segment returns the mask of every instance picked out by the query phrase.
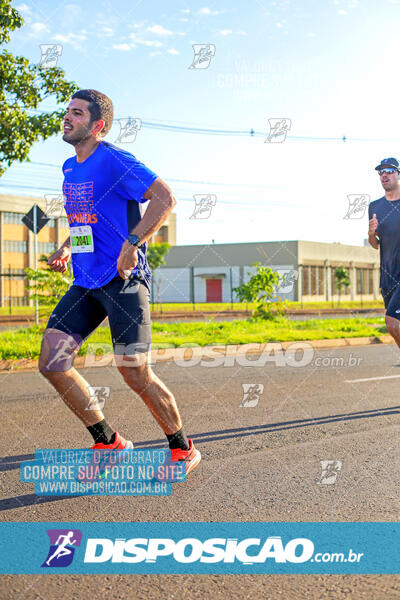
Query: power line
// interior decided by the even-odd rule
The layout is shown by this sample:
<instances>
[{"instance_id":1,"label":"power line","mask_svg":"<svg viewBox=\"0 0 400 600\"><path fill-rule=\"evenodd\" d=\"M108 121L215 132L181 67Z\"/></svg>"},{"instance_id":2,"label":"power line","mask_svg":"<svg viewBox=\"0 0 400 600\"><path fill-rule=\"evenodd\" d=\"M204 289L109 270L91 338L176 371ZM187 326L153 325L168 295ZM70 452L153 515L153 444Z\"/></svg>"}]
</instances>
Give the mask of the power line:
<instances>
[{"instance_id":1,"label":"power line","mask_svg":"<svg viewBox=\"0 0 400 600\"><path fill-rule=\"evenodd\" d=\"M201 135L212 135L230 137L260 137L267 138L268 131L261 131L257 130L252 127L248 129L220 129L208 127L181 125L172 125L173 121L151 120L140 119L142 127L155 130ZM388 143L399 142L399 138L390 139L388 138L365 138L349 137L345 135L335 136L325 136L295 135L287 134L286 139L294 141L313 141L336 142L384 142ZM43 111L36 109L29 109L28 112L33 112L37 114L42 114L45 112L52 112L63 109L50 109L47 111ZM117 121L127 121L134 117L119 117L114 119L114 123Z\"/></svg>"},{"instance_id":2,"label":"power line","mask_svg":"<svg viewBox=\"0 0 400 600\"><path fill-rule=\"evenodd\" d=\"M212 185L224 187L234 187L262 189L271 189L271 186L243 183L231 183L210 181L192 180L173 178L165 178L165 181L175 183L202 185ZM61 169L61 165L57 165L52 163L45 163L37 161L30 161L22 164L15 164L14 166L18 171L28 167L29 171L29 165L51 168L59 170L60 178L62 178ZM39 177L43 182L43 176L41 173L31 172L28 177ZM11 177L15 174L9 175L6 172L4 177ZM0 187L4 184L0 183Z\"/></svg>"},{"instance_id":3,"label":"power line","mask_svg":"<svg viewBox=\"0 0 400 600\"><path fill-rule=\"evenodd\" d=\"M6 190L10 188L15 189L13 188L29 190L41 193L61 194L60 188L54 188L43 186L38 186L15 184L12 183L8 184L0 184L0 190L2 189ZM277 206L277 203L269 203L264 201L261 203L257 203L246 200L245 202L232 201L228 200L222 200L217 197L217 204L231 205L240 208L246 208L250 206L253 206L260 210L264 208L267 209L272 208ZM194 203L193 197L188 197L178 196L178 202L187 202Z\"/></svg>"}]
</instances>

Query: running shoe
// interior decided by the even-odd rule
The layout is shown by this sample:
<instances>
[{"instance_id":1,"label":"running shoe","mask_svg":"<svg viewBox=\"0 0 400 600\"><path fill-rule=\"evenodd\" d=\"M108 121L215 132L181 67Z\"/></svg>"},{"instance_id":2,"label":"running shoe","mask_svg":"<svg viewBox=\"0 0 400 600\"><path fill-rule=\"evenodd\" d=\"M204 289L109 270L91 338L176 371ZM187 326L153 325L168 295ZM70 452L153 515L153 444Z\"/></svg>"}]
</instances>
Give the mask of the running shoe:
<instances>
[{"instance_id":1,"label":"running shoe","mask_svg":"<svg viewBox=\"0 0 400 600\"><path fill-rule=\"evenodd\" d=\"M175 464L185 463L186 469L186 476L198 465L201 459L201 452L195 448L192 439L189 439L189 450L173 449L171 451L172 456L157 470L156 477L157 480L167 482L176 482L184 480L184 471L173 468L179 465Z\"/></svg>"},{"instance_id":2,"label":"running shoe","mask_svg":"<svg viewBox=\"0 0 400 600\"><path fill-rule=\"evenodd\" d=\"M90 462L86 467L86 472L84 477L79 479L80 482L98 481L107 477L107 473L112 467L112 466L120 463L126 455L129 450L133 449L133 443L130 441L125 439L117 432L115 432L114 442L109 444L98 443L93 445L90 449L94 451ZM116 453L111 455L109 451L115 451Z\"/></svg>"}]
</instances>

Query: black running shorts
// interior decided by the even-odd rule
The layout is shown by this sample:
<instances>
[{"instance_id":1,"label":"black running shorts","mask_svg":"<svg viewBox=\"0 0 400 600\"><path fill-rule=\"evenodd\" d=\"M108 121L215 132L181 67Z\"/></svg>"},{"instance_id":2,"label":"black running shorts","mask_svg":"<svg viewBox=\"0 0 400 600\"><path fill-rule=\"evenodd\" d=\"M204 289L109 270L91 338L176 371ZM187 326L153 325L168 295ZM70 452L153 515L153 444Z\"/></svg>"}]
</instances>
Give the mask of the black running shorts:
<instances>
[{"instance_id":1,"label":"black running shorts","mask_svg":"<svg viewBox=\"0 0 400 600\"><path fill-rule=\"evenodd\" d=\"M90 336L106 317L108 317L115 354L131 355L150 351L151 345L150 300L150 293L146 285L137 276L124 281L119 275L101 288L89 289L74 285L70 288L59 302L51 315L46 328L54 328L72 335L79 335L83 341Z\"/></svg>"},{"instance_id":2,"label":"black running shorts","mask_svg":"<svg viewBox=\"0 0 400 600\"><path fill-rule=\"evenodd\" d=\"M400 285L396 285L398 286L391 288L393 289L387 290L381 289L381 291L384 301L386 311L386 315L390 316L396 319L400 320Z\"/></svg>"}]
</instances>

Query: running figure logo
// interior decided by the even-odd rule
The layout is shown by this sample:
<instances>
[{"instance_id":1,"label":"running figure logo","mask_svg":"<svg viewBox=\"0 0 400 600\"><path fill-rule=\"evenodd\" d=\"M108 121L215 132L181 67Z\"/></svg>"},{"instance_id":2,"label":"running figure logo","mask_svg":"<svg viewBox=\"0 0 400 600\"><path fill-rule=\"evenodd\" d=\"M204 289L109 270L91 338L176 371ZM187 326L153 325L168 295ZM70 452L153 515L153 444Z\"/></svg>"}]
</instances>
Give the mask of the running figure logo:
<instances>
[{"instance_id":1,"label":"running figure logo","mask_svg":"<svg viewBox=\"0 0 400 600\"><path fill-rule=\"evenodd\" d=\"M45 211L47 216L55 218L62 216L64 209L64 205L67 199L61 194L45 194L46 205L46 209Z\"/></svg>"},{"instance_id":2,"label":"running figure logo","mask_svg":"<svg viewBox=\"0 0 400 600\"><path fill-rule=\"evenodd\" d=\"M142 123L141 119L133 118L129 118L127 119L119 119L120 131L118 137L114 143L118 143L120 142L127 143L131 143L136 140L137 132L141 129Z\"/></svg>"},{"instance_id":3,"label":"running figure logo","mask_svg":"<svg viewBox=\"0 0 400 600\"><path fill-rule=\"evenodd\" d=\"M242 384L243 390L243 398L238 407L254 407L258 405L259 399L262 394L264 390L264 384Z\"/></svg>"},{"instance_id":4,"label":"running figure logo","mask_svg":"<svg viewBox=\"0 0 400 600\"><path fill-rule=\"evenodd\" d=\"M215 54L216 48L214 44L193 44L194 57L192 63L188 68L191 69L207 69L209 66L212 58Z\"/></svg>"},{"instance_id":5,"label":"running figure logo","mask_svg":"<svg viewBox=\"0 0 400 600\"><path fill-rule=\"evenodd\" d=\"M292 269L290 270L279 270L277 271L279 275L280 279L277 289L280 293L285 294L292 292L294 287L295 282L298 280L298 271Z\"/></svg>"},{"instance_id":6,"label":"running figure logo","mask_svg":"<svg viewBox=\"0 0 400 600\"><path fill-rule=\"evenodd\" d=\"M370 196L366 194L351 194L347 196L349 204L348 210L343 219L361 219L365 216L366 209L370 201Z\"/></svg>"},{"instance_id":7,"label":"running figure logo","mask_svg":"<svg viewBox=\"0 0 400 600\"><path fill-rule=\"evenodd\" d=\"M41 44L40 47L41 54L41 58L38 66L48 68L57 66L58 59L62 52L62 45L58 44Z\"/></svg>"},{"instance_id":8,"label":"running figure logo","mask_svg":"<svg viewBox=\"0 0 400 600\"><path fill-rule=\"evenodd\" d=\"M281 143L285 141L288 132L291 128L291 119L285 118L272 118L268 120L270 130L264 142L267 143Z\"/></svg>"},{"instance_id":9,"label":"running figure logo","mask_svg":"<svg viewBox=\"0 0 400 600\"><path fill-rule=\"evenodd\" d=\"M190 219L207 219L211 214L212 209L216 204L217 198L215 194L194 194L193 197L195 201L195 207Z\"/></svg>"},{"instance_id":10,"label":"running figure logo","mask_svg":"<svg viewBox=\"0 0 400 600\"><path fill-rule=\"evenodd\" d=\"M75 548L80 546L82 537L82 533L80 530L56 529L51 530L47 530L50 542L50 546L48 554L44 562L40 567L54 567L56 568L69 566L72 562L75 552Z\"/></svg>"},{"instance_id":11,"label":"running figure logo","mask_svg":"<svg viewBox=\"0 0 400 600\"><path fill-rule=\"evenodd\" d=\"M85 410L103 410L106 400L110 397L110 386L98 386L96 387L88 386L88 390L90 397L89 403Z\"/></svg>"},{"instance_id":12,"label":"running figure logo","mask_svg":"<svg viewBox=\"0 0 400 600\"><path fill-rule=\"evenodd\" d=\"M324 484L331 485L335 483L339 472L342 466L342 461L336 460L322 460L320 461L322 472L318 481L316 482L319 484Z\"/></svg>"}]
</instances>

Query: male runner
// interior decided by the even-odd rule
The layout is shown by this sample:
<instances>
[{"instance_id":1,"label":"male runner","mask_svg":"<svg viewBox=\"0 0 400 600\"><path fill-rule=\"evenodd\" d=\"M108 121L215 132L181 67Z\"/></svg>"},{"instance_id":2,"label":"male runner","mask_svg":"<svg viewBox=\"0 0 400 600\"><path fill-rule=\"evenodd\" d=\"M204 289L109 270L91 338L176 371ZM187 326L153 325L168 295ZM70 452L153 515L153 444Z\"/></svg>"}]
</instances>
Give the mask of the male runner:
<instances>
[{"instance_id":1,"label":"male runner","mask_svg":"<svg viewBox=\"0 0 400 600\"><path fill-rule=\"evenodd\" d=\"M398 160L394 158L384 158L376 168L378 172L382 186L386 194L381 198L369 204L369 229L368 236L369 242L373 248L380 249L380 286L385 305L386 313L386 327L400 348L400 180L400 168Z\"/></svg>"},{"instance_id":2,"label":"male runner","mask_svg":"<svg viewBox=\"0 0 400 600\"><path fill-rule=\"evenodd\" d=\"M80 90L72 96L64 118L64 141L74 146L77 156L67 159L63 166L64 177L63 194L70 227L70 236L59 249L49 257L48 264L53 271L64 272L68 261L72 260L74 281L51 315L44 334L39 362L39 370L60 394L63 400L85 425L93 438L93 449L121 450L132 448L132 442L125 439L109 425L100 409L86 410L93 405L88 383L73 367L73 360L81 345L108 315L116 364L126 383L143 399L167 437L173 460L186 462L187 473L199 463L201 456L191 440L186 437L174 396L150 368L151 331L149 302L151 273L146 258L147 240L159 229L176 203L169 186L131 154L103 140L113 123L113 104L107 96L95 90ZM144 216L140 204L146 201L150 201Z\"/></svg>"}]
</instances>

